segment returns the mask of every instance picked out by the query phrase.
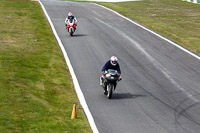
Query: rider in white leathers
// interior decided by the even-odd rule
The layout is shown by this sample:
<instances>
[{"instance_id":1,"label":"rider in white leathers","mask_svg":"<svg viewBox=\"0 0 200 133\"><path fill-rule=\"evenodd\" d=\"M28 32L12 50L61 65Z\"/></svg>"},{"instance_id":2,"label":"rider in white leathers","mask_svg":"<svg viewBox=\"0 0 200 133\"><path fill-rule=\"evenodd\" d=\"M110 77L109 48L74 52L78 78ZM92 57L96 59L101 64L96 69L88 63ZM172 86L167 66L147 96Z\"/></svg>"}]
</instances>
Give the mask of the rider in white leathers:
<instances>
[{"instance_id":1,"label":"rider in white leathers","mask_svg":"<svg viewBox=\"0 0 200 133\"><path fill-rule=\"evenodd\" d=\"M65 25L67 25L69 19L73 19L75 21L76 27L77 25L77 19L73 16L71 12L69 12L67 18L65 20Z\"/></svg>"}]
</instances>

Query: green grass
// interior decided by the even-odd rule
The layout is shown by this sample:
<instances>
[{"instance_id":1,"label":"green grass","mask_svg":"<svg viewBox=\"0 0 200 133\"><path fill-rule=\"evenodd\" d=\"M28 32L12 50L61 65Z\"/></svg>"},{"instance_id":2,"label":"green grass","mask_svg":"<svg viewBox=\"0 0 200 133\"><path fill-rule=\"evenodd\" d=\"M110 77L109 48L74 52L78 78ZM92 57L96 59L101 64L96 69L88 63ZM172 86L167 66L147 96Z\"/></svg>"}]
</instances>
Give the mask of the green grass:
<instances>
[{"instance_id":1,"label":"green grass","mask_svg":"<svg viewBox=\"0 0 200 133\"><path fill-rule=\"evenodd\" d=\"M135 2L115 3L99 3L114 10L129 18L160 34L186 48L200 55L200 5L181 1L182 0L146 0L142 1Z\"/></svg>"},{"instance_id":2,"label":"green grass","mask_svg":"<svg viewBox=\"0 0 200 133\"><path fill-rule=\"evenodd\" d=\"M134 2L116 3L99 3L101 4L112 9L129 18L160 34L186 48L200 55L200 5L181 1L182 0L145 0L143 1Z\"/></svg>"},{"instance_id":3,"label":"green grass","mask_svg":"<svg viewBox=\"0 0 200 133\"><path fill-rule=\"evenodd\" d=\"M5 133L22 133L26 132L33 133L38 133L44 132L51 133L87 133L92 132L78 100L75 92L70 74L60 49L55 39L48 23L38 2L32 2L28 0L0 0L0 132ZM73 105L74 103L77 104L77 119L70 120Z\"/></svg>"},{"instance_id":4,"label":"green grass","mask_svg":"<svg viewBox=\"0 0 200 133\"><path fill-rule=\"evenodd\" d=\"M191 51L200 55L200 4L194 4L180 0L145 0L141 1L126 2L116 3L109 3L95 2L97 3L114 10L127 17L135 21L148 28L180 45Z\"/></svg>"}]
</instances>

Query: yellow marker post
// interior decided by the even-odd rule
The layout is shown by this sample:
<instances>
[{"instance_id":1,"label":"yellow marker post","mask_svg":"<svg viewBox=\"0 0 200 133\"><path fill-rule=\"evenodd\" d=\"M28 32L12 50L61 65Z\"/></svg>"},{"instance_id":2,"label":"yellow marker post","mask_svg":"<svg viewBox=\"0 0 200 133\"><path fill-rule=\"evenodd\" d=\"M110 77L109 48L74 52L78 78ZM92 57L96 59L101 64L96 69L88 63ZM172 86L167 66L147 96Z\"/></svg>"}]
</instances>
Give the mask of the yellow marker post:
<instances>
[{"instance_id":1,"label":"yellow marker post","mask_svg":"<svg viewBox=\"0 0 200 133\"><path fill-rule=\"evenodd\" d=\"M74 103L73 108L71 118L72 119L76 118L76 105Z\"/></svg>"}]
</instances>

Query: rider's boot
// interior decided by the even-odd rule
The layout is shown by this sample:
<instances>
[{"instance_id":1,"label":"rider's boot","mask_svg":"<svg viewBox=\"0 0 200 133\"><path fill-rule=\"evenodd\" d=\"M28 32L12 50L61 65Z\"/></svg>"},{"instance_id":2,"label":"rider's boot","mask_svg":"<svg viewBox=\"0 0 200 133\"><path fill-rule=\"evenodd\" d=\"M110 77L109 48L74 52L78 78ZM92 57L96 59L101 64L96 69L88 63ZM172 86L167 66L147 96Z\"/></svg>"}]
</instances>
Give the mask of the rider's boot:
<instances>
[{"instance_id":1,"label":"rider's boot","mask_svg":"<svg viewBox=\"0 0 200 133\"><path fill-rule=\"evenodd\" d=\"M103 81L101 76L100 78L100 85L101 87L103 85L102 81Z\"/></svg>"}]
</instances>

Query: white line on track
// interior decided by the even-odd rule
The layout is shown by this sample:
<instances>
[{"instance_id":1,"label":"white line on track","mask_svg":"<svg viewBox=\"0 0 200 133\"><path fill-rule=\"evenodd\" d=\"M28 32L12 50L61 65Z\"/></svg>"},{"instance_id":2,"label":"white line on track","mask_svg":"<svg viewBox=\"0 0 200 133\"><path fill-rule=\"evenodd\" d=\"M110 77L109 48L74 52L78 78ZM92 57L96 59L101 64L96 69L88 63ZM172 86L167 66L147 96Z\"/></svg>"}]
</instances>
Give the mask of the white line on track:
<instances>
[{"instance_id":1,"label":"white line on track","mask_svg":"<svg viewBox=\"0 0 200 133\"><path fill-rule=\"evenodd\" d=\"M58 35L51 20L46 11L46 10L40 0L39 1L39 2L46 16L49 23L56 38L61 49L72 76L73 81L77 95L87 117L91 127L94 133L99 133L93 118L85 100L84 96L78 82L77 78L75 74L68 56ZM183 91L191 98L195 101L199 101L195 98L181 87L180 86L180 85L175 82L168 73L165 68L161 67L161 65L156 61L155 63L155 59L145 52L144 49L139 46L139 44L125 34L123 32L123 36L127 39L129 40L136 45L138 49L142 51L147 57L157 65L157 69L158 68L163 72L165 76L169 78L172 83L178 88ZM200 57L177 44L162 36L154 32L139 24L124 16L112 10L101 5L99 5L95 3L95 5L102 7L114 13L123 18L140 27L159 37L173 45L179 48L193 56L200 60ZM116 29L109 25L106 26L108 26L116 30ZM102 23L106 24L105 22L101 21Z\"/></svg>"},{"instance_id":2,"label":"white line on track","mask_svg":"<svg viewBox=\"0 0 200 133\"><path fill-rule=\"evenodd\" d=\"M122 32L116 28L101 20L97 18L94 18L103 24L107 26L111 29L115 30L116 32L117 33L121 35L119 36L121 36L128 40L133 44L135 45L137 49L141 51L152 63L155 67L163 73L167 79L170 79L168 80L172 82L171 83L175 85L176 87L187 95L187 97L191 98L193 101L198 102L200 101L198 100L182 87L172 78L173 77L169 75L172 75L168 70L155 59L142 48L139 44L139 43L134 40L123 32Z\"/></svg>"},{"instance_id":3,"label":"white line on track","mask_svg":"<svg viewBox=\"0 0 200 133\"><path fill-rule=\"evenodd\" d=\"M97 128L93 118L87 104L81 89L78 82L77 78L75 74L72 66L68 56L60 39L50 18L45 8L40 0L39 1L39 2L44 12L51 27L55 37L61 49L67 64L69 68L69 70L71 74L75 88L77 94L80 102L83 108L88 120L91 127L94 133L99 133L98 129Z\"/></svg>"},{"instance_id":4,"label":"white line on track","mask_svg":"<svg viewBox=\"0 0 200 133\"><path fill-rule=\"evenodd\" d=\"M172 79L169 73L166 68L162 67L161 64L156 61L156 63L155 60L155 59L149 55L149 54L145 52L143 48L141 48L141 46L137 44L138 43L134 41L134 40L129 37L125 35L125 34L124 32L125 37L129 40L133 42L138 48L139 49L152 61L157 64L158 67L168 79L170 79L171 82L179 89L184 92L185 92L185 94L193 100L193 101L198 102L200 101L198 100L188 92ZM173 45L179 48L189 54L200 60L200 56L197 55L186 49L179 45L164 37L158 34L153 31L152 31L141 25L126 17L113 10L98 4L94 3L96 5L106 9L127 20L132 23L153 34L168 42ZM110 24L109 27L111 27ZM119 31L118 33L120 33Z\"/></svg>"},{"instance_id":5,"label":"white line on track","mask_svg":"<svg viewBox=\"0 0 200 133\"><path fill-rule=\"evenodd\" d=\"M125 19L138 26L155 35L159 37L173 45L179 48L193 56L200 60L200 56L197 55L184 48L168 39L158 34L153 31L152 31L149 29L148 29L145 27L141 25L126 17L113 10L98 4L94 3L92 3L98 6L102 7L112 12Z\"/></svg>"}]
</instances>

